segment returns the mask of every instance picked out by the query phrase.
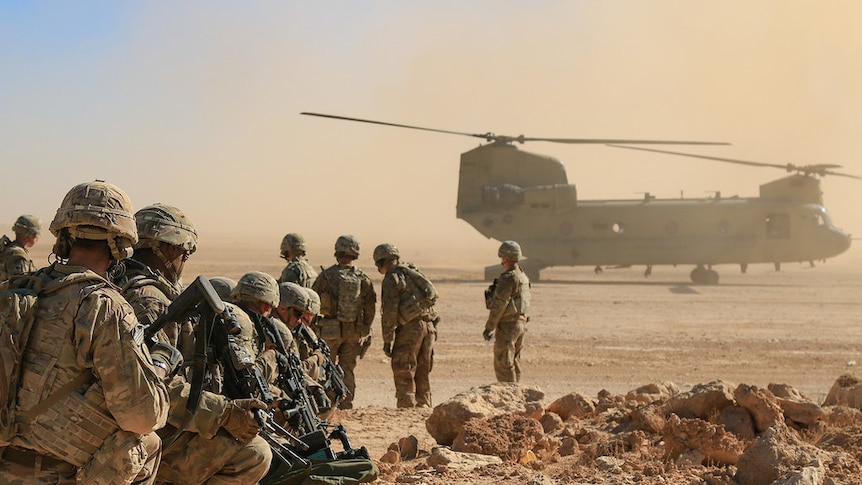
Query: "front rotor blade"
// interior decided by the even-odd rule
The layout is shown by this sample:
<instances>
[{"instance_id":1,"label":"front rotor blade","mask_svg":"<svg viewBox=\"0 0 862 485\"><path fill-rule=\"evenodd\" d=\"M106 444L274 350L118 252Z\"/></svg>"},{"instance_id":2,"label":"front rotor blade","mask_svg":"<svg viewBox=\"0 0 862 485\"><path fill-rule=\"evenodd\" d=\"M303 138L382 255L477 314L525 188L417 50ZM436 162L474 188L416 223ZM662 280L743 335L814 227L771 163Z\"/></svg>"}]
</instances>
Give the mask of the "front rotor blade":
<instances>
[{"instance_id":1,"label":"front rotor blade","mask_svg":"<svg viewBox=\"0 0 862 485\"><path fill-rule=\"evenodd\" d=\"M484 139L488 141L492 141L497 138L492 133L480 134L445 130L414 126L371 120L333 115L309 112L301 112L300 115L305 115L358 122L412 129L434 132L475 137Z\"/></svg>"}]
</instances>

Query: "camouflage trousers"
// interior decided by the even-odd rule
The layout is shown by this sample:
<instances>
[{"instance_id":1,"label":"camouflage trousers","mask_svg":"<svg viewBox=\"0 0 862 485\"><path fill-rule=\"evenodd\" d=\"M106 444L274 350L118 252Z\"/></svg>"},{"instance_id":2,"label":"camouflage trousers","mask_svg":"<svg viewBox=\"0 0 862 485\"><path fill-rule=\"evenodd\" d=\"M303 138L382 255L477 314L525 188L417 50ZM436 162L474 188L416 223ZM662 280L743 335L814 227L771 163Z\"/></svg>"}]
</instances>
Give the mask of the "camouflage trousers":
<instances>
[{"instance_id":1,"label":"camouflage trousers","mask_svg":"<svg viewBox=\"0 0 862 485\"><path fill-rule=\"evenodd\" d=\"M437 336L436 329L432 323L417 319L396 328L392 351L391 364L396 392L397 407L432 406L429 374L433 366L433 346Z\"/></svg>"},{"instance_id":2,"label":"camouflage trousers","mask_svg":"<svg viewBox=\"0 0 862 485\"><path fill-rule=\"evenodd\" d=\"M494 368L497 380L501 382L519 382L521 375L520 357L526 331L526 318L523 314L515 320L499 322L495 331L494 354Z\"/></svg>"},{"instance_id":3,"label":"camouflage trousers","mask_svg":"<svg viewBox=\"0 0 862 485\"><path fill-rule=\"evenodd\" d=\"M179 485L207 484L212 485L244 485L257 483L268 471L272 458L270 445L258 435L246 444L241 443L221 428L213 438L205 439L196 433L185 432L163 452L162 461L157 477L157 483L171 483Z\"/></svg>"},{"instance_id":4,"label":"camouflage trousers","mask_svg":"<svg viewBox=\"0 0 862 485\"><path fill-rule=\"evenodd\" d=\"M156 471L159 467L161 440L155 432L140 436L118 430L106 443L93 460L82 469L70 464L39 454L32 450L16 449L5 449L0 464L0 483L7 485L31 485L42 484L71 485L81 483L104 485L117 483L154 484ZM135 436L133 446L117 446L127 443L126 436Z\"/></svg>"},{"instance_id":5,"label":"camouflage trousers","mask_svg":"<svg viewBox=\"0 0 862 485\"><path fill-rule=\"evenodd\" d=\"M334 332L321 329L321 336L330 348L332 361L340 366L344 372L343 380L350 393L341 402L338 407L341 409L351 409L355 394L356 383L355 374L355 370L361 349L359 333L354 328L354 323L346 322L340 322L340 332Z\"/></svg>"}]
</instances>

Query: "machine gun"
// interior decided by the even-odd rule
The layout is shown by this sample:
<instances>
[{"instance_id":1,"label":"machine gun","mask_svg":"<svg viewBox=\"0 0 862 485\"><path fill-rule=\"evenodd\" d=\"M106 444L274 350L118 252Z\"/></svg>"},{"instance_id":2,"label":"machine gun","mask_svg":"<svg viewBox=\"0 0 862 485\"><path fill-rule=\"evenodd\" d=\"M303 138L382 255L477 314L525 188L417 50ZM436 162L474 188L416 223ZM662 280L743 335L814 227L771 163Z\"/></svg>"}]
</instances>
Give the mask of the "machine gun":
<instances>
[{"instance_id":1,"label":"machine gun","mask_svg":"<svg viewBox=\"0 0 862 485\"><path fill-rule=\"evenodd\" d=\"M214 347L214 355L222 363L226 376L225 395L232 399L257 398L267 403L275 401L273 395L254 364L254 360L246 348L235 339L242 329L231 309L225 304L205 277L199 275L169 306L166 312L145 329L144 334L147 343L155 342L157 333L168 323L193 319L199 320L195 332L195 347L191 387L186 406L186 420L190 419L199 405L207 363L208 346L211 342ZM261 429L259 433L271 446L275 454L285 462L296 462L309 467L310 463L273 436L277 434L291 440L299 450L309 449L307 445L278 424L262 410L256 410L255 415ZM178 428L176 436L184 429L187 423ZM291 458L286 458L283 453Z\"/></svg>"},{"instance_id":2,"label":"machine gun","mask_svg":"<svg viewBox=\"0 0 862 485\"><path fill-rule=\"evenodd\" d=\"M331 352L325 341L321 338L316 337L308 327L301 322L294 332L302 337L305 342L314 350L320 350L324 357L323 369L326 374L326 378L324 382L324 386L334 392L335 398L332 403L332 407L337 407L338 403L350 393L343 379L343 370L331 360Z\"/></svg>"}]
</instances>

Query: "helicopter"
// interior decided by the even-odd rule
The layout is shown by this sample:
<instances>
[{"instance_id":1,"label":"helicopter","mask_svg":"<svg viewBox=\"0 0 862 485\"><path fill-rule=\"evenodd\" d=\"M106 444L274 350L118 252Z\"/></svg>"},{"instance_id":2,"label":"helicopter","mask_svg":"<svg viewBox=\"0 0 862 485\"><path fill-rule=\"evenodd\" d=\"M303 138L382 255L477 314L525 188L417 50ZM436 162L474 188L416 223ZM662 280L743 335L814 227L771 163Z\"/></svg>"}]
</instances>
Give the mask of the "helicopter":
<instances>
[{"instance_id":1,"label":"helicopter","mask_svg":"<svg viewBox=\"0 0 862 485\"><path fill-rule=\"evenodd\" d=\"M606 269L645 265L644 277L649 277L655 265L694 265L689 277L694 284L710 285L719 283L719 273L712 267L721 264L736 264L744 274L751 263L773 263L777 272L783 262L813 262L836 256L850 248L851 237L834 226L823 204L820 177L831 175L862 179L856 176L833 171L838 165L781 165L630 146L635 145L729 145L722 142L553 138L497 135L493 133L469 133L302 111L305 115L480 138L488 142L461 154L456 215L489 239L518 241L526 258L519 263L532 281L539 281L541 269L557 266L591 266L598 275ZM576 185L569 183L563 163L554 158L521 150L514 145L535 141L576 144L603 144L616 148L641 150L753 166L780 168L793 174L761 185L758 197L722 197L719 191L709 198L660 199L648 193L638 199L578 200ZM492 279L499 271L499 265L485 267L485 279Z\"/></svg>"}]
</instances>

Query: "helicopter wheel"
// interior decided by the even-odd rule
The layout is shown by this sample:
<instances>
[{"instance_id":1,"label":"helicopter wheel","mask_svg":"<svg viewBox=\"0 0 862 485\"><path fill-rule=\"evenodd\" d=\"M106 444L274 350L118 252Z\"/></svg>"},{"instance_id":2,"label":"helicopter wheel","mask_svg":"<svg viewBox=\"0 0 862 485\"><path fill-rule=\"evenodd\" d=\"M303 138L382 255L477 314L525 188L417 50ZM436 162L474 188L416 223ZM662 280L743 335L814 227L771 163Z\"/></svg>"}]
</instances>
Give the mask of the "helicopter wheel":
<instances>
[{"instance_id":1,"label":"helicopter wheel","mask_svg":"<svg viewBox=\"0 0 862 485\"><path fill-rule=\"evenodd\" d=\"M652 273L652 265L647 265L644 274L645 277L650 277Z\"/></svg>"},{"instance_id":2,"label":"helicopter wheel","mask_svg":"<svg viewBox=\"0 0 862 485\"><path fill-rule=\"evenodd\" d=\"M711 285L717 284L719 281L719 275L717 271L700 266L697 266L690 274L691 281L696 284Z\"/></svg>"},{"instance_id":3,"label":"helicopter wheel","mask_svg":"<svg viewBox=\"0 0 862 485\"><path fill-rule=\"evenodd\" d=\"M594 273L597 274L597 275L602 273L603 271L602 267L600 266L596 266L594 270Z\"/></svg>"}]
</instances>

